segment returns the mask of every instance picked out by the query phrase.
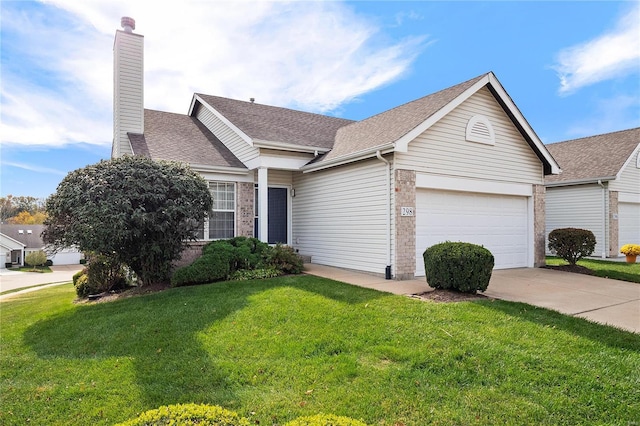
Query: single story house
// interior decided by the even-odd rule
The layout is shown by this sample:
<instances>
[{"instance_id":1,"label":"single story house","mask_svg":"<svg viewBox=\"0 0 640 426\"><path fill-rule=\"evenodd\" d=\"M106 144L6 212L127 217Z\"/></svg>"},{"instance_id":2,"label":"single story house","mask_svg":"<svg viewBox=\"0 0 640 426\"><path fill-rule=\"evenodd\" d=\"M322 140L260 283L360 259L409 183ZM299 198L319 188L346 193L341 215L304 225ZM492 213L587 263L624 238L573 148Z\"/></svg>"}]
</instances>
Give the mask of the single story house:
<instances>
[{"instance_id":1,"label":"single story house","mask_svg":"<svg viewBox=\"0 0 640 426\"><path fill-rule=\"evenodd\" d=\"M112 156L134 155L187 162L207 180L215 203L199 236L204 241L241 235L257 237L268 243L286 243L315 263L381 274L394 279L408 279L425 274L422 253L427 247L442 241L465 241L484 245L494 254L497 268L533 267L545 263L544 176L559 173L559 167L492 71L358 122L263 104L194 93L186 115L143 109L143 36L133 32L136 23L130 18L122 18L123 31L116 31L114 46L114 132Z\"/></svg>"},{"instance_id":2,"label":"single story house","mask_svg":"<svg viewBox=\"0 0 640 426\"><path fill-rule=\"evenodd\" d=\"M595 235L597 243L594 254L604 258L621 256L619 250L622 245L631 243L640 245L640 128L626 130L550 144L546 146L561 167L563 172L559 175L549 175L545 177L546 195L546 234L557 228L572 227L591 230Z\"/></svg>"},{"instance_id":3,"label":"single story house","mask_svg":"<svg viewBox=\"0 0 640 426\"><path fill-rule=\"evenodd\" d=\"M51 252L45 245L41 235L45 228L45 225L38 224L30 225L26 225L2 224L2 235L18 242L23 245L23 254L13 252L11 262L15 265L23 266L26 256L31 252L43 250L47 253L47 258L53 262L53 265L62 265L79 264L83 254L74 248L66 248L63 250L55 252Z\"/></svg>"},{"instance_id":4,"label":"single story house","mask_svg":"<svg viewBox=\"0 0 640 426\"><path fill-rule=\"evenodd\" d=\"M24 244L0 232L0 268L4 268L14 266L23 266L25 250L25 244Z\"/></svg>"}]
</instances>

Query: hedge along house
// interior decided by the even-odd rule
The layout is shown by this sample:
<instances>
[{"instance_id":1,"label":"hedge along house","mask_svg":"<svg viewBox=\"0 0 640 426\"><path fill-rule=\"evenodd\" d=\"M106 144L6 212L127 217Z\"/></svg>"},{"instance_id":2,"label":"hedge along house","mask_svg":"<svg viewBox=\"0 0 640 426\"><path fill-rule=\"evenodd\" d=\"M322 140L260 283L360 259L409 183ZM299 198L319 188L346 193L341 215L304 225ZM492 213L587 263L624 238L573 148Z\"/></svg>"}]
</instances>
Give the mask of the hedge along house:
<instances>
[{"instance_id":1,"label":"hedge along house","mask_svg":"<svg viewBox=\"0 0 640 426\"><path fill-rule=\"evenodd\" d=\"M114 50L114 139L112 155L144 155L152 158L187 162L208 181L215 203L199 236L203 241L240 235L257 237L269 243L286 242L315 263L387 275L388 278L407 279L425 274L421 253L430 245L447 240L482 244L494 253L497 268L529 267L544 264L544 175L560 172L559 167L492 72L358 122L272 106L194 93L186 115L143 109L143 36L133 33L134 21L123 17L124 31L116 31Z\"/></svg>"},{"instance_id":2,"label":"hedge along house","mask_svg":"<svg viewBox=\"0 0 640 426\"><path fill-rule=\"evenodd\" d=\"M597 243L594 254L603 258L622 256L619 252L620 246L629 243L640 244L640 128L626 130L546 145L561 166L564 173L558 176L547 176L545 180L547 198L546 205L546 221L547 235L554 229L568 227L587 229L594 233Z\"/></svg>"}]
</instances>

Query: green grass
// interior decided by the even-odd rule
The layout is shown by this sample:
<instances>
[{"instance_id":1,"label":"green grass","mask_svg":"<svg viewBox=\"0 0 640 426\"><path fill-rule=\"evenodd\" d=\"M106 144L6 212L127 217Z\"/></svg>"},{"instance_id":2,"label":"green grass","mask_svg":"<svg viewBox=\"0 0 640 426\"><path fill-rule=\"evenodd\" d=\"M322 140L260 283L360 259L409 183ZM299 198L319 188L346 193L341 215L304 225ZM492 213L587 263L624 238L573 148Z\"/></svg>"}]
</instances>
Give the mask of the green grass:
<instances>
[{"instance_id":1,"label":"green grass","mask_svg":"<svg viewBox=\"0 0 640 426\"><path fill-rule=\"evenodd\" d=\"M281 425L295 417L323 412L359 418L372 425L489 425L634 424L640 417L640 336L524 304L494 301L441 304L389 295L312 276L300 276L179 288L160 293L93 305L75 304L72 285L57 286L18 296L0 304L1 323L0 424L111 425L161 405L192 402L221 405L261 425Z\"/></svg>"},{"instance_id":2,"label":"green grass","mask_svg":"<svg viewBox=\"0 0 640 426\"><path fill-rule=\"evenodd\" d=\"M640 283L640 263L631 264L624 262L619 262L602 260L586 259L582 259L576 263L593 271L596 276L632 282ZM546 260L547 265L566 265L569 263L558 257L547 257Z\"/></svg>"},{"instance_id":3,"label":"green grass","mask_svg":"<svg viewBox=\"0 0 640 426\"><path fill-rule=\"evenodd\" d=\"M38 266L34 268L35 267L29 266L24 266L22 267L12 268L9 270L13 271L30 272L45 273L49 273L54 272L47 266Z\"/></svg>"}]
</instances>

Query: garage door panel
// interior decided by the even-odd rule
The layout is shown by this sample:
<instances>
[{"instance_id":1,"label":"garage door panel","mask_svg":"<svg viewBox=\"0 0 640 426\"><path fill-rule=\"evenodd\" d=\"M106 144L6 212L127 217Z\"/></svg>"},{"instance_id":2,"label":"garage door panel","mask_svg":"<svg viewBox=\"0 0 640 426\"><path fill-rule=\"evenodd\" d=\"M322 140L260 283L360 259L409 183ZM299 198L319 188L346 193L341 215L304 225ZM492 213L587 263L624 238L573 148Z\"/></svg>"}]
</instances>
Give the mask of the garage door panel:
<instances>
[{"instance_id":1,"label":"garage door panel","mask_svg":"<svg viewBox=\"0 0 640 426\"><path fill-rule=\"evenodd\" d=\"M633 244L640 244L640 203L619 203L618 207L619 227L619 241L620 245L632 243Z\"/></svg>"},{"instance_id":2,"label":"garage door panel","mask_svg":"<svg viewBox=\"0 0 640 426\"><path fill-rule=\"evenodd\" d=\"M416 208L416 275L424 275L424 268L422 254L427 247L445 241L462 241L482 245L494 254L497 269L519 267L526 267L528 263L528 210L526 197L506 196L432 190L418 190Z\"/></svg>"}]
</instances>

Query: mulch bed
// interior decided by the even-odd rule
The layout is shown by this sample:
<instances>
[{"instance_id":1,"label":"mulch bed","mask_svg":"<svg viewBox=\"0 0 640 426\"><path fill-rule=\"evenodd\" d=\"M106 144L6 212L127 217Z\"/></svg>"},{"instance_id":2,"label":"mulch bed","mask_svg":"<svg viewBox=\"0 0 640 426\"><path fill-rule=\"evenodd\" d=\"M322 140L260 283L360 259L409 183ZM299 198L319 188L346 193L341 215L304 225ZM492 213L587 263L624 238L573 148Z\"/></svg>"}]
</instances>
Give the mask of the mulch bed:
<instances>
[{"instance_id":1,"label":"mulch bed","mask_svg":"<svg viewBox=\"0 0 640 426\"><path fill-rule=\"evenodd\" d=\"M429 300L434 302L445 303L469 301L482 300L489 300L490 298L482 294L478 294L464 293L452 290L434 289L434 290L412 295L410 297L422 300Z\"/></svg>"},{"instance_id":2,"label":"mulch bed","mask_svg":"<svg viewBox=\"0 0 640 426\"><path fill-rule=\"evenodd\" d=\"M567 272L578 273L588 275L594 275L593 271L585 267L578 265L547 265L542 268Z\"/></svg>"}]
</instances>

